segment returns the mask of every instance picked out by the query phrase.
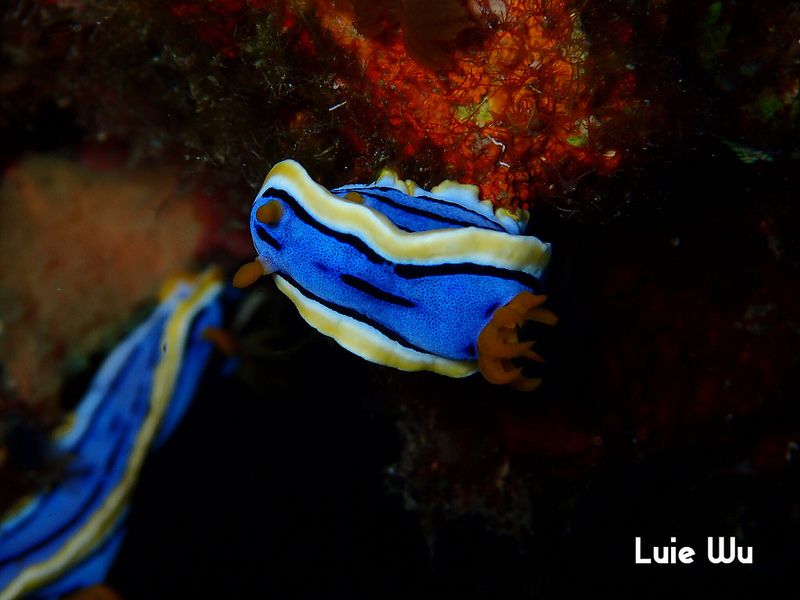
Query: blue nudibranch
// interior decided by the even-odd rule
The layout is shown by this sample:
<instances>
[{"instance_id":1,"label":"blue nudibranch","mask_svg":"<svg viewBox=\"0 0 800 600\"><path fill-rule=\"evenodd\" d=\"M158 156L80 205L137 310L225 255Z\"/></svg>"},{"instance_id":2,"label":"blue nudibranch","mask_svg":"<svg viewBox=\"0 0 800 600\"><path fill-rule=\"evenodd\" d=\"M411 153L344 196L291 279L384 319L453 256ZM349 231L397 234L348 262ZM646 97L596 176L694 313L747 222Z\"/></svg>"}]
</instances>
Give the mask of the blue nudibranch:
<instances>
[{"instance_id":1,"label":"blue nudibranch","mask_svg":"<svg viewBox=\"0 0 800 600\"><path fill-rule=\"evenodd\" d=\"M102 582L121 544L130 497L148 450L166 440L188 407L213 347L203 334L207 327L220 327L223 311L219 298L222 287L218 272L212 270L192 281L184 279L176 281L152 315L112 351L102 365L76 411L52 441L54 455L69 458L69 466L60 484L27 499L0 522L0 600L10 600L34 594L36 598L55 599Z\"/></svg>"},{"instance_id":2,"label":"blue nudibranch","mask_svg":"<svg viewBox=\"0 0 800 600\"><path fill-rule=\"evenodd\" d=\"M349 350L373 362L406 370L428 370L452 377L463 377L479 370L493 383L509 383L521 389L534 389L541 380L527 378L510 360L520 356L543 362L530 343L518 341L517 326L529 319L553 326L556 316L541 307L540 279L550 257L550 245L532 236L520 235L524 224L507 211L494 211L490 202L478 200L477 187L447 181L428 191L385 170L373 184L345 186L329 191L314 182L300 164L288 159L273 166L255 199L249 223L258 258L240 269L233 282L240 288L269 273L308 323Z\"/></svg>"}]
</instances>

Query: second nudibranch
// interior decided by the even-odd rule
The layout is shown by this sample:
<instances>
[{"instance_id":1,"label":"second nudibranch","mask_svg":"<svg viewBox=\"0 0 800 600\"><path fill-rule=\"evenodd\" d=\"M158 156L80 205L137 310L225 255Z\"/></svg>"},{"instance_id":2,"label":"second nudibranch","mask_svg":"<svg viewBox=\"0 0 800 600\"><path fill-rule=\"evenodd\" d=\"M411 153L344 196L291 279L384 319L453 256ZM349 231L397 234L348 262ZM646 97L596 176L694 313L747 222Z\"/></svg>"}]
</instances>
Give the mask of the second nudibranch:
<instances>
[{"instance_id":1,"label":"second nudibranch","mask_svg":"<svg viewBox=\"0 0 800 600\"><path fill-rule=\"evenodd\" d=\"M528 320L554 326L557 317L541 306L540 279L550 257L550 245L534 237L520 234L525 223L506 211L494 211L490 202L478 200L477 187L447 181L427 191L386 171L373 184L344 186L330 191L315 183L299 163L289 160L276 164L264 181L252 208L250 227L258 258L239 269L233 283L241 288L270 273L281 291L293 301L305 321L349 350L370 361L408 371L428 370L451 377L463 377L480 370L490 382L534 390L542 380L528 377L511 360L520 356L543 363L532 341L521 342L517 336L518 327Z\"/></svg>"}]
</instances>

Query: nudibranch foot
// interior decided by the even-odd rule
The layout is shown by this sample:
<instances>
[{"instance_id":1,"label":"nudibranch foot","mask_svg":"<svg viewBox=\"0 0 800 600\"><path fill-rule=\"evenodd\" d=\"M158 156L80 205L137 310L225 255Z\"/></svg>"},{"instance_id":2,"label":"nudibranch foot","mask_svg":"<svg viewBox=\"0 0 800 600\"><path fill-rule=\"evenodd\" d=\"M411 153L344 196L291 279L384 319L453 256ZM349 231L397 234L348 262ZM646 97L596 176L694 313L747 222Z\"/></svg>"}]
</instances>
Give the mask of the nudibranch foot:
<instances>
[{"instance_id":1,"label":"nudibranch foot","mask_svg":"<svg viewBox=\"0 0 800 600\"><path fill-rule=\"evenodd\" d=\"M491 383L510 386L523 391L531 391L541 386L542 378L533 378L523 375L523 369L514 365L511 359L524 358L540 363L545 363L544 358L532 349L536 341L519 341L518 328L527 321L534 321L553 326L557 323L557 316L541 306L546 300L546 296L533 294L529 292L521 292L508 304L496 310L491 320L481 332L478 338L478 367L485 378Z\"/></svg>"}]
</instances>

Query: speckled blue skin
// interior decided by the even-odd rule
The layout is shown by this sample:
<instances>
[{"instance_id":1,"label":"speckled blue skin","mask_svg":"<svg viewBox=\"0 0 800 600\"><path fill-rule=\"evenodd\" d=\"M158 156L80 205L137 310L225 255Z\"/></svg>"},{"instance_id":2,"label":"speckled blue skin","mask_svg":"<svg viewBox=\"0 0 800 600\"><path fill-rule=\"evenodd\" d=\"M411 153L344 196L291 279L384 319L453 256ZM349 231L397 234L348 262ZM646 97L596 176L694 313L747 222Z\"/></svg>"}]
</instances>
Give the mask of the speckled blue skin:
<instances>
[{"instance_id":1,"label":"speckled blue skin","mask_svg":"<svg viewBox=\"0 0 800 600\"><path fill-rule=\"evenodd\" d=\"M69 465L58 485L38 496L28 510L0 523L0 595L17 575L28 566L43 563L62 549L117 488L125 473L140 429L149 412L155 369L161 359L164 328L180 294L161 304L147 321L141 325L113 351L102 365L74 416L73 433L56 441L52 450L56 457L61 456ZM176 384L153 444L158 445L167 438L179 421L189 404L211 352L211 344L201 336L205 327L221 325L222 311L219 301L213 301L196 316L187 339ZM72 591L102 582L119 548L123 536L126 511L124 511L104 536L95 540L95 545L86 557L69 571L35 592L37 598L59 598Z\"/></svg>"},{"instance_id":2,"label":"speckled blue skin","mask_svg":"<svg viewBox=\"0 0 800 600\"><path fill-rule=\"evenodd\" d=\"M398 265L377 254L363 239L352 233L346 241L331 235L331 231L313 226L313 217L304 214L299 199L288 198L285 191L272 188L264 191L255 201L250 222L254 242L259 255L305 295L349 316L365 322L389 337L412 349L454 360L475 360L477 356L476 342L481 331L488 323L496 309L506 304L522 291L536 291L537 281L532 276L516 275L519 280L503 278L512 272L488 274L486 268L478 268L476 273L456 273L449 267L442 268ZM360 193L365 205L384 214L401 230L416 232L447 228L473 226L503 232L503 227L495 221L477 212L443 200L409 196L395 189L364 185L337 189L332 192L341 197L352 191ZM273 199L280 202L284 213L275 225L266 225L257 221L256 210Z\"/></svg>"}]
</instances>

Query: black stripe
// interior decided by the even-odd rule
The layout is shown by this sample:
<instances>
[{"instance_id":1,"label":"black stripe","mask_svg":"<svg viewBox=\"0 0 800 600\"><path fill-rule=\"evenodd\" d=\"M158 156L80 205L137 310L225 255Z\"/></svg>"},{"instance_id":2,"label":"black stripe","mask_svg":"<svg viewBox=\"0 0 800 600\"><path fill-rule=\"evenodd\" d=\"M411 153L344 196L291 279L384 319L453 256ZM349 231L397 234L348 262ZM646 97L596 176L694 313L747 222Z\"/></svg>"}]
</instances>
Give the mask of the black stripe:
<instances>
[{"instance_id":1,"label":"black stripe","mask_svg":"<svg viewBox=\"0 0 800 600\"><path fill-rule=\"evenodd\" d=\"M449 201L442 199L424 195L419 196L414 196L412 197L417 198L437 204L464 210L484 220L488 224L500 231L507 231L502 226L485 215L475 210L458 203ZM385 192L394 191L399 191L394 188L388 187L377 187L372 189L374 189Z\"/></svg>"},{"instance_id":2,"label":"black stripe","mask_svg":"<svg viewBox=\"0 0 800 600\"><path fill-rule=\"evenodd\" d=\"M351 246L364 254L367 259L376 264L386 264L388 261L377 253L362 240L355 235L343 233L330 228L320 223L309 214L299 203L295 198L283 190L275 188L269 188L262 194L262 198L273 197L281 200L291 207L293 211L302 221L325 235L330 236L343 243Z\"/></svg>"},{"instance_id":3,"label":"black stripe","mask_svg":"<svg viewBox=\"0 0 800 600\"><path fill-rule=\"evenodd\" d=\"M360 190L359 193L375 200L382 202L399 210L436 221L453 225L460 227L478 227L473 223L448 217L416 207L406 205L386 197L376 194ZM491 225L494 230L501 231L501 227L484 216L477 213L471 213L482 218ZM434 198L424 197L418 197L427 200L435 200ZM465 207L458 206L460 209ZM450 203L441 203L448 205Z\"/></svg>"},{"instance_id":4,"label":"black stripe","mask_svg":"<svg viewBox=\"0 0 800 600\"><path fill-rule=\"evenodd\" d=\"M403 264L394 264L394 270L397 275L406 279L415 279L432 276L465 275L473 275L486 276L515 281L535 290L539 288L539 279L525 272L486 265L479 265L471 263L456 263L452 264L421 265Z\"/></svg>"},{"instance_id":5,"label":"black stripe","mask_svg":"<svg viewBox=\"0 0 800 600\"><path fill-rule=\"evenodd\" d=\"M394 264L395 273L403 278L412 279L430 276L438 276L456 274L465 274L489 276L503 279L516 281L535 290L538 289L539 282L538 278L525 272L486 265L479 265L471 263L428 265ZM281 200L291 207L297 216L304 222L318 231L352 247L364 254L366 258L375 264L393 264L390 260L383 257L357 236L336 231L316 221L299 203L296 199L283 190L275 188L269 188L262 194L262 198L273 197Z\"/></svg>"},{"instance_id":6,"label":"black stripe","mask_svg":"<svg viewBox=\"0 0 800 600\"><path fill-rule=\"evenodd\" d=\"M256 225L255 229L257 237L271 246L276 250L280 250L282 246L276 239L267 232L266 228L262 225Z\"/></svg>"},{"instance_id":7,"label":"black stripe","mask_svg":"<svg viewBox=\"0 0 800 600\"><path fill-rule=\"evenodd\" d=\"M437 199L426 196L412 196L415 198L444 205L451 208L462 209L471 214L481 219L484 223L484 226L459 219L444 216L417 206L411 206L385 196L360 190L360 195L368 197L393 207L401 211L443 223L460 227L481 227L485 229L492 229L496 231L505 231L502 227L484 215L475 212L458 204L452 204L448 202L443 202ZM371 188L379 191L387 193L394 188Z\"/></svg>"},{"instance_id":8,"label":"black stripe","mask_svg":"<svg viewBox=\"0 0 800 600\"><path fill-rule=\"evenodd\" d=\"M389 303L409 308L413 308L417 305L408 299L394 295L384 291L364 280L348 274L343 274L339 277L345 284L377 299Z\"/></svg>"},{"instance_id":9,"label":"black stripe","mask_svg":"<svg viewBox=\"0 0 800 600\"><path fill-rule=\"evenodd\" d=\"M375 329L388 338L409 349L429 355L432 353L414 344L401 335L372 319L354 310L326 300L308 291L285 273L282 272L278 275L283 278L300 292L303 296L320 304L340 314L350 317Z\"/></svg>"}]
</instances>

